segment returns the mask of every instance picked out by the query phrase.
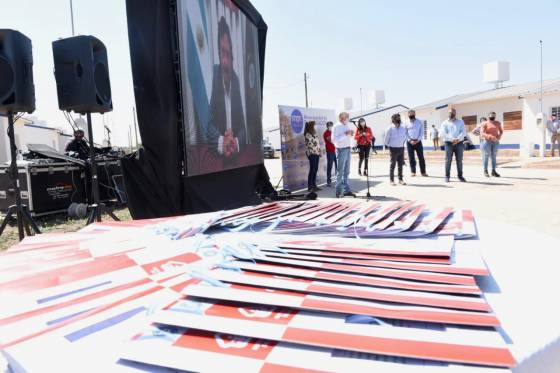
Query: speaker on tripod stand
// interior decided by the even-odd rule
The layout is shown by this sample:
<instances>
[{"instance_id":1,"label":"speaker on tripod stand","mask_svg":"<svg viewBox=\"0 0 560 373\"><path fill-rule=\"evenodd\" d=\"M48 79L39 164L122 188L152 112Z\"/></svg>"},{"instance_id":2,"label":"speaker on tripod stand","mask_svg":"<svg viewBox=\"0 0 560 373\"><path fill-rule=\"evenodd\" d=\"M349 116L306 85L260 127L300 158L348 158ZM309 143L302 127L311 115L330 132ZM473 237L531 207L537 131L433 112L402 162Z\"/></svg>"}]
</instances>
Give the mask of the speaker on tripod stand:
<instances>
[{"instance_id":1,"label":"speaker on tripod stand","mask_svg":"<svg viewBox=\"0 0 560 373\"><path fill-rule=\"evenodd\" d=\"M8 133L10 145L11 162L8 173L14 189L15 197L15 204L10 206L0 227L0 235L2 234L10 218L15 214L17 221L18 231L20 242L26 234L41 233L38 227L32 218L26 205L22 204L16 156L17 149L15 144L14 123L14 114L21 112L31 113L35 111L35 98L32 67L33 63L31 40L18 31L7 29L0 29L0 112L8 114Z\"/></svg>"},{"instance_id":2,"label":"speaker on tripod stand","mask_svg":"<svg viewBox=\"0 0 560 373\"><path fill-rule=\"evenodd\" d=\"M110 209L100 202L96 160L95 155L91 117L92 113L103 113L112 111L112 99L109 75L107 53L105 45L98 39L92 36L77 36L58 40L52 43L59 108L68 112L73 111L80 114L86 114L87 120L90 154L89 158L91 167L90 171L93 199L87 221L88 225L96 221L101 221L101 217L105 212L115 220L119 220Z\"/></svg>"}]
</instances>

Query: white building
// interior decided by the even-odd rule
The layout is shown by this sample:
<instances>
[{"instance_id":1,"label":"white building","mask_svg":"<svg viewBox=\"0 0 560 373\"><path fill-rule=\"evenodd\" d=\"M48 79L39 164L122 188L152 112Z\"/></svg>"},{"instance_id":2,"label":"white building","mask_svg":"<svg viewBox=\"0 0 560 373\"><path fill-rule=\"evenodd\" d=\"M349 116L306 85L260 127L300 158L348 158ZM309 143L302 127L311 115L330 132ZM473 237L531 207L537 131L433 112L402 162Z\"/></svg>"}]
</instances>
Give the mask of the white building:
<instances>
[{"instance_id":1,"label":"white building","mask_svg":"<svg viewBox=\"0 0 560 373\"><path fill-rule=\"evenodd\" d=\"M542 139L542 128L537 123L537 116L540 112L540 81L529 83L509 86L453 96L423 105L415 107L417 118L425 121L426 139L429 135L429 129L434 125L439 129L440 124L448 117L448 110L451 106L456 109L458 118L462 118L466 124L468 132L472 130L481 117L487 117L490 111L496 112L497 120L502 122L505 132L500 144L500 148L520 149L522 154L527 155L535 149L538 149ZM560 114L560 79L543 80L543 113L549 117L553 114ZM471 136L474 143L478 145L478 138ZM402 110L401 115L406 115L406 110ZM547 133L547 142L550 143L550 137ZM429 147L431 141L424 145Z\"/></svg>"},{"instance_id":2,"label":"white building","mask_svg":"<svg viewBox=\"0 0 560 373\"><path fill-rule=\"evenodd\" d=\"M391 116L396 113L400 113L409 109L406 105L398 104L387 107L362 111L358 110L349 111L350 117L351 120L357 122L359 118L364 118L368 127L370 127L376 139L375 146L377 148L383 147L384 134L386 130L391 124Z\"/></svg>"},{"instance_id":3,"label":"white building","mask_svg":"<svg viewBox=\"0 0 560 373\"><path fill-rule=\"evenodd\" d=\"M67 143L72 140L73 136L64 132L62 129L49 127L45 122L40 121L33 117L22 117L14 123L15 137L16 148L24 153L28 151L27 144L45 144L63 153ZM8 123L7 117L0 115L0 163L4 163L11 160L9 139L7 135Z\"/></svg>"}]
</instances>

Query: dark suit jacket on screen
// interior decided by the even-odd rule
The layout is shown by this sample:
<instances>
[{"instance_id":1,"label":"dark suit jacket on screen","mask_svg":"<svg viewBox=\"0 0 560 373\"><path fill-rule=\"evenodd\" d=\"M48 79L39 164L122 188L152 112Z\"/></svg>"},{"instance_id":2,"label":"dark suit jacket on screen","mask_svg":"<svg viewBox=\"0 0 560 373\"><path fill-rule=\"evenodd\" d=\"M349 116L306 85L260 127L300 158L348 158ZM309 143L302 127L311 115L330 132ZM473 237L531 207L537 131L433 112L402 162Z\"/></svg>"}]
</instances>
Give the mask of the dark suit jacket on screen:
<instances>
[{"instance_id":1,"label":"dark suit jacket on screen","mask_svg":"<svg viewBox=\"0 0 560 373\"><path fill-rule=\"evenodd\" d=\"M224 135L227 125L227 120L225 108L225 96L223 80L221 70L219 65L214 65L212 92L210 106L210 119L208 127L207 139L210 144L217 146L219 137ZM238 138L240 152L247 143L247 139L244 114L241 98L239 81L237 76L234 71L232 78L230 90L232 115L231 116L231 123L234 136Z\"/></svg>"}]
</instances>

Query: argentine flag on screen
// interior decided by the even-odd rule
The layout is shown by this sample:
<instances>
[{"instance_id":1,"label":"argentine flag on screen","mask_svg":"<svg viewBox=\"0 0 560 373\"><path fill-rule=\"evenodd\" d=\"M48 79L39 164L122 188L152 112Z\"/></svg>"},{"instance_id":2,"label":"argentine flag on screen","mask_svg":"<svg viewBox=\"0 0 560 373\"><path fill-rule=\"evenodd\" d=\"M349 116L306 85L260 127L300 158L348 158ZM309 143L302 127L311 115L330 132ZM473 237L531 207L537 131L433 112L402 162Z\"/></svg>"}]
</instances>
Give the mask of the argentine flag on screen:
<instances>
[{"instance_id":1,"label":"argentine flag on screen","mask_svg":"<svg viewBox=\"0 0 560 373\"><path fill-rule=\"evenodd\" d=\"M182 27L179 31L182 45L184 68L183 75L189 81L186 88L187 100L185 109L188 123L188 135L191 143L197 138L196 133L192 133L189 129L196 129L202 136L197 137L205 141L206 128L210 119L209 109L212 86L213 63L212 52L212 42L207 11L204 0L181 0L179 9Z\"/></svg>"}]
</instances>

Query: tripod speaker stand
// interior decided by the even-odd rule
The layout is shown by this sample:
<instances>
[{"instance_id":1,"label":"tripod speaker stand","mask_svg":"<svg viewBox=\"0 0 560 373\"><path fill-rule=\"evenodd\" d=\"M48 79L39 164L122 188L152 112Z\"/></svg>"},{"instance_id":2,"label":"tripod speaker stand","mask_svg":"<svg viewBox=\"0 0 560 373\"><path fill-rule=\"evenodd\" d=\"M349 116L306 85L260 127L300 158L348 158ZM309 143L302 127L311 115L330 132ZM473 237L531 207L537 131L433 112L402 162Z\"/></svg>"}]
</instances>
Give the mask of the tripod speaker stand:
<instances>
[{"instance_id":1,"label":"tripod speaker stand","mask_svg":"<svg viewBox=\"0 0 560 373\"><path fill-rule=\"evenodd\" d=\"M121 220L113 213L111 209L107 208L104 203L100 203L99 190L99 186L97 172L97 164L95 156L92 125L91 118L91 113L86 113L88 130L91 172L91 182L93 198L93 203L90 207L90 211L88 215L87 224L88 225L96 221L101 223L101 218L104 213L106 213L117 222Z\"/></svg>"},{"instance_id":2,"label":"tripod speaker stand","mask_svg":"<svg viewBox=\"0 0 560 373\"><path fill-rule=\"evenodd\" d=\"M37 225L34 221L26 205L22 203L20 191L19 176L17 165L16 156L17 149L15 144L14 133L14 123L13 112L9 111L8 114L8 133L10 145L11 162L8 175L13 184L15 195L15 204L9 207L0 227L0 236L2 235L10 219L15 213L17 222L19 239L21 242L27 233L28 236L41 233ZM30 228L30 226L33 230L33 233Z\"/></svg>"}]
</instances>

